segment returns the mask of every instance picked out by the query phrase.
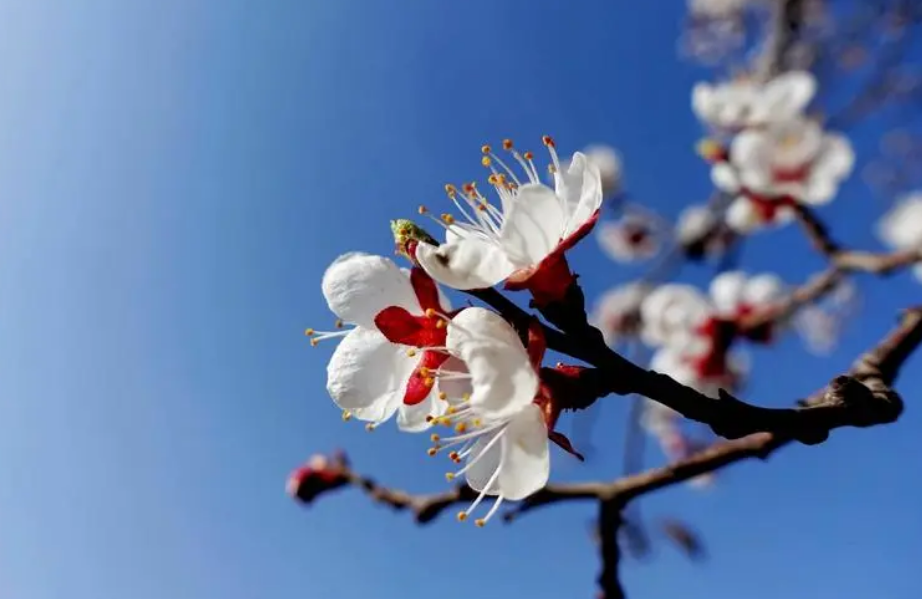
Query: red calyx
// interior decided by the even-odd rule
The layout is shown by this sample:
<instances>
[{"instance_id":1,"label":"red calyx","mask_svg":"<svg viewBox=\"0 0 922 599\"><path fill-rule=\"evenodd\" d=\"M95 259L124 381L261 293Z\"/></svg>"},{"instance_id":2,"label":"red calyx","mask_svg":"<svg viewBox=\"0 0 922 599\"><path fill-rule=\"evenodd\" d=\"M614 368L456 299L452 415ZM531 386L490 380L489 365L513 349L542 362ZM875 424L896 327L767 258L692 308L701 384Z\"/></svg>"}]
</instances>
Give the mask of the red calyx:
<instances>
[{"instance_id":1,"label":"red calyx","mask_svg":"<svg viewBox=\"0 0 922 599\"><path fill-rule=\"evenodd\" d=\"M538 264L515 272L506 281L505 288L512 291L527 290L531 293L536 307L543 308L551 304L563 302L567 296L568 289L576 282L576 278L570 270L565 253L591 232L600 217L598 209L575 231L567 237L561 240L553 251Z\"/></svg>"},{"instance_id":2,"label":"red calyx","mask_svg":"<svg viewBox=\"0 0 922 599\"><path fill-rule=\"evenodd\" d=\"M774 222L782 209L792 207L795 202L790 196L772 197L760 195L749 191L744 191L745 195L752 204L762 222Z\"/></svg>"}]
</instances>

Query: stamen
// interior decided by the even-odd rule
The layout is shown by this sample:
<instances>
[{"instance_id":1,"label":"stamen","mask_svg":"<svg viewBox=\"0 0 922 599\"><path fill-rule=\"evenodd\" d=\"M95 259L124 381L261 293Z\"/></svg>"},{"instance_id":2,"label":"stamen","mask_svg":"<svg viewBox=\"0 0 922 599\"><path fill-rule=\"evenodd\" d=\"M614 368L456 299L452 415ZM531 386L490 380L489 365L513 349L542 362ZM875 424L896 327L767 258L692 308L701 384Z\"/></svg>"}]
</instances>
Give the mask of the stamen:
<instances>
[{"instance_id":1,"label":"stamen","mask_svg":"<svg viewBox=\"0 0 922 599\"><path fill-rule=\"evenodd\" d=\"M483 489L465 512L467 516L476 509L493 485L498 477L501 468L497 468L491 476L486 485L484 485ZM482 524L478 524L478 526L482 526ZM475 521L480 523L480 520Z\"/></svg>"},{"instance_id":2,"label":"stamen","mask_svg":"<svg viewBox=\"0 0 922 599\"><path fill-rule=\"evenodd\" d=\"M347 422L352 419L352 414L349 410L344 410L342 413L342 421Z\"/></svg>"},{"instance_id":3,"label":"stamen","mask_svg":"<svg viewBox=\"0 0 922 599\"><path fill-rule=\"evenodd\" d=\"M496 513L503 501L503 496L499 495L491 508L487 514L483 519L479 519L475 521L475 525L479 527L483 527L493 516Z\"/></svg>"}]
</instances>

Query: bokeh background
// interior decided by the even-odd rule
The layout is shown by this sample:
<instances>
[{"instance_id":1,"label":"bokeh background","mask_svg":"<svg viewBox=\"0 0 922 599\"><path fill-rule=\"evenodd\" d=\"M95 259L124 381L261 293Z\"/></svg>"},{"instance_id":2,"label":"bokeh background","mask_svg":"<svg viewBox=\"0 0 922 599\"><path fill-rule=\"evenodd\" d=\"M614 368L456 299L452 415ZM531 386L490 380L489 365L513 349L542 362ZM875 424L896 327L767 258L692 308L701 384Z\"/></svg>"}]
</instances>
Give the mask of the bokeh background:
<instances>
[{"instance_id":1,"label":"bokeh background","mask_svg":"<svg viewBox=\"0 0 922 599\"><path fill-rule=\"evenodd\" d=\"M391 253L388 219L413 215L419 202L439 206L443 184L482 176L479 147L508 136L539 151L541 134L554 134L563 153L600 141L620 148L630 196L669 217L710 195L709 172L692 150L702 131L689 109L690 87L709 72L681 61L677 48L685 5L682 0L321 1L166 0L0 1L0 597L12 599L138 599L591 597L598 564L590 534L591 508L572 504L535 513L508 527L498 521L482 530L447 518L424 529L349 490L304 509L283 493L287 473L313 452L344 448L357 468L388 484L418 492L442 490L444 464L425 458L426 439L343 423L324 390L325 364L333 344L311 348L301 330L331 323L318 286L325 265L345 250ZM663 542L649 560L625 562L622 573L630 597L912 599L919 596L918 560L922 550L920 427L921 360L906 365L899 387L908 401L905 416L893 426L836 432L823 447L788 447L765 463L749 462L720 473L716 487L704 492L678 487L643 500L645 515L681 517L703 536L711 559L697 565ZM746 398L763 405L787 405L817 389L892 326L898 309L922 300L918 283L904 274L885 281L859 278L864 306L830 357L811 357L794 336L754 356L755 372ZM581 418L593 418L593 458L584 466L559 451L553 454L553 480L611 479L619 473L627 401L613 396ZM823 266L795 228L756 236L745 247L741 264L755 271L774 270L795 284ZM833 205L822 211L838 237L858 247L877 248L870 224L886 206L854 175ZM590 239L571 260L591 297L644 271L607 261ZM875 154L881 125L871 119L850 131L861 166ZM692 266L682 278L704 284L712 271ZM651 447L649 464L663 460Z\"/></svg>"}]
</instances>

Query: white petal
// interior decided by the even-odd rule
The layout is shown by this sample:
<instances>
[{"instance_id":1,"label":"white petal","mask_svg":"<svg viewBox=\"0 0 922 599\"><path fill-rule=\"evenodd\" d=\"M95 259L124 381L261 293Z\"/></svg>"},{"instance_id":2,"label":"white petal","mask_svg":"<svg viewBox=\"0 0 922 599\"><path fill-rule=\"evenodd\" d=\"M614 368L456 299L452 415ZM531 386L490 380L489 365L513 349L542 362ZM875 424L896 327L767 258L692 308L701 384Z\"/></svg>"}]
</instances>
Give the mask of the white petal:
<instances>
[{"instance_id":1,"label":"white petal","mask_svg":"<svg viewBox=\"0 0 922 599\"><path fill-rule=\"evenodd\" d=\"M565 236L573 232L589 219L601 205L603 198L601 175L600 169L583 153L575 152L566 172L555 174L556 190L557 196L563 201L566 208L565 214L567 228L561 232L561 236Z\"/></svg>"},{"instance_id":2,"label":"white petal","mask_svg":"<svg viewBox=\"0 0 922 599\"><path fill-rule=\"evenodd\" d=\"M348 333L341 341L334 352L327 367L327 391L341 409L353 411L357 418L370 421L386 420L401 405L408 380L419 359L408 358L405 352L406 347L388 342L377 330L358 327Z\"/></svg>"},{"instance_id":3,"label":"white petal","mask_svg":"<svg viewBox=\"0 0 922 599\"><path fill-rule=\"evenodd\" d=\"M501 441L492 442L500 431L495 431L483 435L477 439L472 448L467 460L470 464L466 472L466 482L473 490L493 495L498 494L498 486L495 481L489 490L486 486L501 464L502 452Z\"/></svg>"},{"instance_id":4,"label":"white petal","mask_svg":"<svg viewBox=\"0 0 922 599\"><path fill-rule=\"evenodd\" d=\"M740 233L747 233L752 231L758 227L761 221L758 213L752 202L744 196L740 196L734 200L728 208L725 214L725 220L728 226Z\"/></svg>"},{"instance_id":5,"label":"white petal","mask_svg":"<svg viewBox=\"0 0 922 599\"><path fill-rule=\"evenodd\" d=\"M369 328L374 328L374 318L380 311L389 306L400 306L413 313L422 313L408 276L392 261L384 257L357 252L343 255L338 258L327 268L322 280L322 292L332 312L345 322Z\"/></svg>"},{"instance_id":6,"label":"white petal","mask_svg":"<svg viewBox=\"0 0 922 599\"><path fill-rule=\"evenodd\" d=\"M400 404L397 414L397 425L400 430L406 432L422 432L431 428L431 424L427 420L427 416L436 417L444 415L448 407L448 402L438 399L436 392L432 392L420 403L413 405Z\"/></svg>"},{"instance_id":7,"label":"white petal","mask_svg":"<svg viewBox=\"0 0 922 599\"><path fill-rule=\"evenodd\" d=\"M712 280L710 287L710 292L711 298L718 311L725 314L735 312L738 308L743 299L744 290L747 284L747 278L744 272L738 271L729 271L719 275Z\"/></svg>"},{"instance_id":8,"label":"white petal","mask_svg":"<svg viewBox=\"0 0 922 599\"><path fill-rule=\"evenodd\" d=\"M602 190L603 197L610 197L618 192L621 188L622 170L622 162L620 156L616 150L606 145L592 145L584 148L583 152L590 163L594 165L598 168L601 180Z\"/></svg>"},{"instance_id":9,"label":"white petal","mask_svg":"<svg viewBox=\"0 0 922 599\"><path fill-rule=\"evenodd\" d=\"M694 329L707 319L711 311L710 302L700 291L690 285L676 284L667 284L658 288L648 295L641 305L642 330L641 335L644 342L651 346L670 345L686 345L693 335Z\"/></svg>"},{"instance_id":10,"label":"white petal","mask_svg":"<svg viewBox=\"0 0 922 599\"><path fill-rule=\"evenodd\" d=\"M762 274L749 278L745 285L743 292L743 301L748 304L758 306L772 303L779 300L784 294L785 288L780 278L772 274Z\"/></svg>"},{"instance_id":11,"label":"white petal","mask_svg":"<svg viewBox=\"0 0 922 599\"><path fill-rule=\"evenodd\" d=\"M760 131L748 130L738 134L731 144L730 154L732 163L738 170L738 174L742 184L747 187L761 191L771 184L769 153L769 142L764 133Z\"/></svg>"},{"instance_id":12,"label":"white petal","mask_svg":"<svg viewBox=\"0 0 922 599\"><path fill-rule=\"evenodd\" d=\"M526 407L511 420L501 441L502 451L499 477L497 481L498 490L507 500L520 500L525 498L544 487L548 481L550 466L549 458L548 433L540 408L533 404Z\"/></svg>"},{"instance_id":13,"label":"white petal","mask_svg":"<svg viewBox=\"0 0 922 599\"><path fill-rule=\"evenodd\" d=\"M500 241L504 250L513 262L527 265L536 264L548 255L557 245L563 232L566 218L561 202L553 190L541 184L526 184L520 188L514 201L504 216L504 221L500 234Z\"/></svg>"},{"instance_id":14,"label":"white petal","mask_svg":"<svg viewBox=\"0 0 922 599\"><path fill-rule=\"evenodd\" d=\"M422 268L436 281L450 287L462 290L487 288L497 284L507 278L516 268L499 246L476 236L469 236L437 247L426 244L418 244L416 251L416 258Z\"/></svg>"},{"instance_id":15,"label":"white petal","mask_svg":"<svg viewBox=\"0 0 922 599\"><path fill-rule=\"evenodd\" d=\"M793 193L792 196L800 196L800 199L803 203L811 205L822 205L827 204L833 200L838 190L838 181L834 178L823 176L813 173L803 189L802 193Z\"/></svg>"},{"instance_id":16,"label":"white petal","mask_svg":"<svg viewBox=\"0 0 922 599\"><path fill-rule=\"evenodd\" d=\"M709 209L704 206L690 206L679 215L676 227L676 235L680 241L684 243L699 239L713 227L715 218Z\"/></svg>"},{"instance_id":17,"label":"white petal","mask_svg":"<svg viewBox=\"0 0 922 599\"><path fill-rule=\"evenodd\" d=\"M736 193L740 187L739 179L733 166L725 162L721 162L714 165L711 170L711 178L714 185L719 189L728 193Z\"/></svg>"},{"instance_id":18,"label":"white petal","mask_svg":"<svg viewBox=\"0 0 922 599\"><path fill-rule=\"evenodd\" d=\"M711 122L714 118L716 112L714 91L711 85L706 83L697 83L692 90L692 108L698 118L706 122Z\"/></svg>"},{"instance_id":19,"label":"white petal","mask_svg":"<svg viewBox=\"0 0 922 599\"><path fill-rule=\"evenodd\" d=\"M470 401L472 406L488 420L501 420L511 416L533 401L538 387L538 377L517 334L501 316L486 309L474 307L466 309L452 319L448 326L447 345L449 351L464 362L471 376L472 391Z\"/></svg>"},{"instance_id":20,"label":"white petal","mask_svg":"<svg viewBox=\"0 0 922 599\"><path fill-rule=\"evenodd\" d=\"M697 388L700 383L698 376L689 364L687 357L690 354L668 347L657 350L651 358L650 365L650 369L656 372L667 375L682 384L690 387Z\"/></svg>"},{"instance_id":21,"label":"white petal","mask_svg":"<svg viewBox=\"0 0 922 599\"><path fill-rule=\"evenodd\" d=\"M827 134L823 139L819 153L811 171L811 176L829 178L838 181L845 178L850 173L855 165L855 152L847 138L837 134Z\"/></svg>"},{"instance_id":22,"label":"white petal","mask_svg":"<svg viewBox=\"0 0 922 599\"><path fill-rule=\"evenodd\" d=\"M912 194L899 202L885 215L881 219L877 227L877 232L882 241L894 248L901 249L922 245L922 194Z\"/></svg>"},{"instance_id":23,"label":"white petal","mask_svg":"<svg viewBox=\"0 0 922 599\"><path fill-rule=\"evenodd\" d=\"M816 80L811 73L804 71L790 71L777 76L765 86L758 108L760 120L765 121L791 119L800 115L815 95L816 87Z\"/></svg>"}]
</instances>

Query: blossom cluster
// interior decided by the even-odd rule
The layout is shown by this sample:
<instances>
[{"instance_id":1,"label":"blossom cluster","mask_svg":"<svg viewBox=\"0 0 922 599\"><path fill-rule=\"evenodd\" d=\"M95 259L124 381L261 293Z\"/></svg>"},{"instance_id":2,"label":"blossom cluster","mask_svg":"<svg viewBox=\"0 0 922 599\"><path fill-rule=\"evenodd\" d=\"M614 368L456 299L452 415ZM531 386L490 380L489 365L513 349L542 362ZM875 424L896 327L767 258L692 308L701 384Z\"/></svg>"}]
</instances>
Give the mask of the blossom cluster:
<instances>
[{"instance_id":1,"label":"blossom cluster","mask_svg":"<svg viewBox=\"0 0 922 599\"><path fill-rule=\"evenodd\" d=\"M340 339L327 366L327 391L346 419L363 420L370 431L396 415L397 429L410 433L429 432L429 456L443 454L460 467L446 475L450 481L461 476L479 495L457 518L465 521L487 496L496 497L491 508L474 522L483 526L505 500L521 500L544 486L550 473L549 440L580 458L566 437L554 429L561 410L560 396L579 394L583 367L569 365L543 366L546 347L542 325L536 319L524 330L514 328L502 315L481 307L453 308L440 286L461 290L478 290L501 284L508 290L528 290L537 307L563 303L575 281L565 253L592 230L599 216L605 181L597 162L580 152L561 164L551 137L544 137L554 186L543 184L531 152L519 152L508 139L503 142L504 157L484 145L481 162L489 171L488 182L493 189L492 201L472 183L444 188L456 212L434 215L424 206L418 210L444 230L444 239L439 241L406 219L391 223L399 254L408 260L409 268L402 268L390 258L357 252L341 255L326 269L321 287L329 308L338 318L332 331L306 330L314 346L327 339Z\"/></svg>"}]
</instances>

